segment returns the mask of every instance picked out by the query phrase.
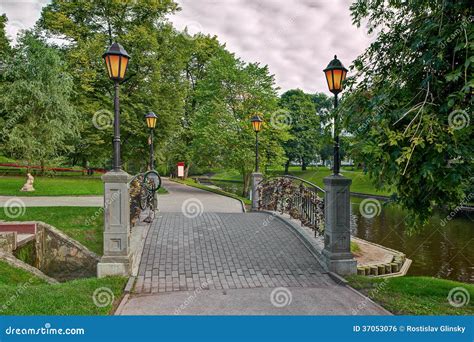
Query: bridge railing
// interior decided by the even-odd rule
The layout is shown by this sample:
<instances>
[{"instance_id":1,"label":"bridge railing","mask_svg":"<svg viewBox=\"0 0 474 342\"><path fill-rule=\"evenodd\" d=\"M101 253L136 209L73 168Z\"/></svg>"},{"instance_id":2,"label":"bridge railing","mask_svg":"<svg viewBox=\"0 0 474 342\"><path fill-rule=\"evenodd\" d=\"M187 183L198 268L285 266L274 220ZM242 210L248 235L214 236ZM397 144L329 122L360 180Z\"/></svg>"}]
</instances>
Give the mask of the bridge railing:
<instances>
[{"instance_id":1,"label":"bridge railing","mask_svg":"<svg viewBox=\"0 0 474 342\"><path fill-rule=\"evenodd\" d=\"M303 179L292 176L287 175L283 176L272 177L262 180L258 186L259 198L259 210L269 210L277 212L289 214L292 218L300 220L301 224L314 230L315 235L321 235L324 230L324 190L316 185Z\"/></svg>"},{"instance_id":2,"label":"bridge railing","mask_svg":"<svg viewBox=\"0 0 474 342\"><path fill-rule=\"evenodd\" d=\"M130 210L130 227L132 228L136 223L140 216L142 210L141 205L143 189L143 185L144 173L136 174L132 179L129 184L129 188Z\"/></svg>"}]
</instances>

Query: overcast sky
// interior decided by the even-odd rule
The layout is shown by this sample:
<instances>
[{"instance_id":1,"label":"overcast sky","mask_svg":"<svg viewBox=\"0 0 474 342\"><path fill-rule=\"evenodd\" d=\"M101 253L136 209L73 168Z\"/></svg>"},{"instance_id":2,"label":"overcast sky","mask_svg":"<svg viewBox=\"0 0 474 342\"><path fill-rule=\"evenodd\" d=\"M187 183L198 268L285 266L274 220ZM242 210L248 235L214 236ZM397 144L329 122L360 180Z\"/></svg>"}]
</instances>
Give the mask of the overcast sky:
<instances>
[{"instance_id":1,"label":"overcast sky","mask_svg":"<svg viewBox=\"0 0 474 342\"><path fill-rule=\"evenodd\" d=\"M335 53L347 68L355 58L365 50L371 39L364 28L358 29L351 25L349 6L352 0L177 0L183 10L169 18L179 30L187 27L190 34L199 31L218 36L219 40L227 45L228 49L246 61L267 64L276 78L277 84L283 91L294 88L300 88L308 92L322 91L327 92L326 83L322 72ZM0 13L6 13L9 19L7 33L13 38L19 30L32 27L39 17L42 6L48 3L48 0L0 0Z\"/></svg>"}]
</instances>

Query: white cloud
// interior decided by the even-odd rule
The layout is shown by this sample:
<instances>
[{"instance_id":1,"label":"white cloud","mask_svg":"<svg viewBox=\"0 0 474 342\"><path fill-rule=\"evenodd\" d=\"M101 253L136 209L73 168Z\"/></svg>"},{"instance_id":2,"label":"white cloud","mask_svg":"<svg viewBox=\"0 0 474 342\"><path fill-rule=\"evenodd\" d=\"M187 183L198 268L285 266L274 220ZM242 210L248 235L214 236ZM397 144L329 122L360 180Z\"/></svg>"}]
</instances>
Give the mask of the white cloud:
<instances>
[{"instance_id":1,"label":"white cloud","mask_svg":"<svg viewBox=\"0 0 474 342\"><path fill-rule=\"evenodd\" d=\"M204 33L217 35L220 41L225 42L228 48L244 60L250 62L258 62L269 65L270 71L275 74L278 85L284 90L299 88L309 92L321 91L327 92L323 70L335 54L347 67L369 45L370 39L363 30L352 26L349 8L351 1L345 0L228 0L178 0L182 10L169 18L178 29L183 29L190 23L199 23Z\"/></svg>"},{"instance_id":2,"label":"white cloud","mask_svg":"<svg viewBox=\"0 0 474 342\"><path fill-rule=\"evenodd\" d=\"M300 88L308 92L322 91L327 92L325 79L322 71L335 54L347 67L369 45L371 38L367 36L364 29L358 29L352 26L349 9L351 0L177 0L182 10L169 18L179 30L188 26L191 33L201 30L207 34L217 35L220 41L226 43L227 48L246 61L267 64L276 77L277 83L283 91L293 88ZM0 0L0 12L6 13L9 18L7 30L9 35L14 37L19 30L32 27L40 15L41 9L50 0Z\"/></svg>"}]
</instances>

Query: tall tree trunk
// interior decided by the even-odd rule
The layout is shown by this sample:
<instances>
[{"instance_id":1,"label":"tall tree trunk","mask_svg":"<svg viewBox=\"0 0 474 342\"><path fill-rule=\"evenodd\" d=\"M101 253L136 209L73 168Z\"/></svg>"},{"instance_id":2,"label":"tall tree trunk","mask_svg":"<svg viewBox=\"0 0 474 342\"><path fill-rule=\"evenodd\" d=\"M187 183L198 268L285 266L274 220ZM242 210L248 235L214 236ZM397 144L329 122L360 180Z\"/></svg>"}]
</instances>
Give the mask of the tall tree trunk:
<instances>
[{"instance_id":1,"label":"tall tree trunk","mask_svg":"<svg viewBox=\"0 0 474 342\"><path fill-rule=\"evenodd\" d=\"M186 179L188 178L189 170L192 165L192 162L188 162L190 163L185 167L184 178Z\"/></svg>"},{"instance_id":2,"label":"tall tree trunk","mask_svg":"<svg viewBox=\"0 0 474 342\"><path fill-rule=\"evenodd\" d=\"M243 184L242 197L247 198L249 194L250 184L251 173L247 172L244 170L242 170L243 176Z\"/></svg>"},{"instance_id":3,"label":"tall tree trunk","mask_svg":"<svg viewBox=\"0 0 474 342\"><path fill-rule=\"evenodd\" d=\"M302 162L301 167L302 171L308 170L307 169L307 163L304 158L302 158Z\"/></svg>"},{"instance_id":4,"label":"tall tree trunk","mask_svg":"<svg viewBox=\"0 0 474 342\"><path fill-rule=\"evenodd\" d=\"M284 173L286 174L290 173L289 172L290 161L289 158L285 164L285 169Z\"/></svg>"}]
</instances>

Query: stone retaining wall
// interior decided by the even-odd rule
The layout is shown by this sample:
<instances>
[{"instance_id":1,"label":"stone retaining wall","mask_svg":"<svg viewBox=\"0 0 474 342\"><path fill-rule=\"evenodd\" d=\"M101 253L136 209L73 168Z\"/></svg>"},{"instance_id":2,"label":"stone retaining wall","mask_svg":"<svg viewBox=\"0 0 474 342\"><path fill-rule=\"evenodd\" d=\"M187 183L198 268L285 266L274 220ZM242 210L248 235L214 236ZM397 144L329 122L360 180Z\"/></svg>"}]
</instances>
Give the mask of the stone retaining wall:
<instances>
[{"instance_id":1,"label":"stone retaining wall","mask_svg":"<svg viewBox=\"0 0 474 342\"><path fill-rule=\"evenodd\" d=\"M89 250L84 246L52 226L42 222L38 222L36 238L36 267L49 276L61 281L87 277L96 277L97 271L97 264L99 261L99 256Z\"/></svg>"}]
</instances>

